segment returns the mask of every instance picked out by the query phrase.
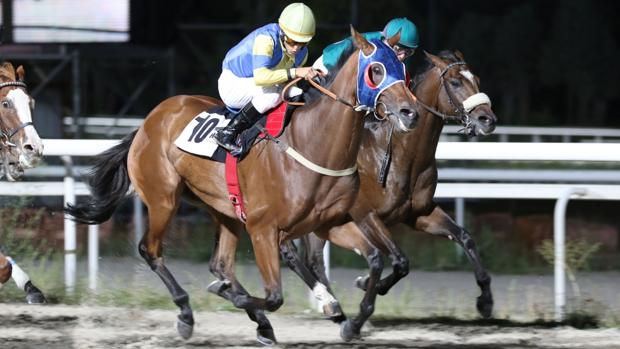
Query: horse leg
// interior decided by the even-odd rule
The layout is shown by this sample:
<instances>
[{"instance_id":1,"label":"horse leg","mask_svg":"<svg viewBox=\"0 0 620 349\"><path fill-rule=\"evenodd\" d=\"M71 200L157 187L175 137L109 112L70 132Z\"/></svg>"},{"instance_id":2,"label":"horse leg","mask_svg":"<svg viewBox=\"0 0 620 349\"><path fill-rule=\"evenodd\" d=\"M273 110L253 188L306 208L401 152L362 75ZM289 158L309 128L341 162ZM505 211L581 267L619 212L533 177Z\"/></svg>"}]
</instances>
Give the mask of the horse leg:
<instances>
[{"instance_id":1,"label":"horse leg","mask_svg":"<svg viewBox=\"0 0 620 349\"><path fill-rule=\"evenodd\" d=\"M334 322L339 324L347 319L343 312L338 301L335 299L329 286L324 283L319 281L315 275L308 269L307 265L303 263L293 243L289 240L280 245L280 250L282 258L289 267L292 270L305 282L312 291L316 299L323 304L323 313L327 316Z\"/></svg>"},{"instance_id":2,"label":"horse leg","mask_svg":"<svg viewBox=\"0 0 620 349\"><path fill-rule=\"evenodd\" d=\"M275 311L280 308L283 303L283 299L281 283L281 277L279 255L279 235L277 230L273 229L262 234L256 232L262 230L258 229L250 230L250 236L255 256L257 266L261 274L266 295L265 298L254 297L248 294L240 294L234 297L232 301L237 308L249 310L262 310ZM221 254L219 258L234 258L234 251L224 251L220 249Z\"/></svg>"},{"instance_id":3,"label":"horse leg","mask_svg":"<svg viewBox=\"0 0 620 349\"><path fill-rule=\"evenodd\" d=\"M313 233L302 236L300 240L305 249L304 257L303 261L306 266L321 283L325 284L331 294L332 293L327 276L324 263L324 257L323 253L326 240L320 238Z\"/></svg>"},{"instance_id":4,"label":"horse leg","mask_svg":"<svg viewBox=\"0 0 620 349\"><path fill-rule=\"evenodd\" d=\"M399 247L395 244L388 229L380 218L375 212L371 212L364 217L358 224L359 227L365 235L371 242L375 246L381 249L381 251L388 255L392 261L392 273L378 282L377 287L377 294L384 295L401 279L408 275L409 271L409 260ZM368 289L366 285L369 276L364 277L359 277L356 281L356 286L364 290Z\"/></svg>"},{"instance_id":5,"label":"horse leg","mask_svg":"<svg viewBox=\"0 0 620 349\"><path fill-rule=\"evenodd\" d=\"M18 288L24 290L26 294L26 299L29 304L44 304L48 302L42 292L31 282L30 278L27 273L23 271L11 257L7 256L6 258L12 267L12 272L11 276Z\"/></svg>"},{"instance_id":6,"label":"horse leg","mask_svg":"<svg viewBox=\"0 0 620 349\"><path fill-rule=\"evenodd\" d=\"M488 272L483 266L475 243L469 232L455 223L439 206L435 206L432 212L427 216L421 216L416 219L414 228L418 230L445 237L458 243L465 252L470 262L474 267L476 282L481 290L481 294L477 299L477 311L485 318L491 317L493 306L493 299L490 285L491 283L491 278Z\"/></svg>"},{"instance_id":7,"label":"horse leg","mask_svg":"<svg viewBox=\"0 0 620 349\"><path fill-rule=\"evenodd\" d=\"M0 288L2 288L5 283L11 278L12 270L12 266L11 264L5 256L1 253L0 254Z\"/></svg>"},{"instance_id":8,"label":"horse leg","mask_svg":"<svg viewBox=\"0 0 620 349\"><path fill-rule=\"evenodd\" d=\"M366 320L371 316L374 310L377 292L376 286L380 279L383 266L383 262L380 251L372 245L358 226L354 222L350 222L343 225L331 229L327 231L317 231L316 235L346 249L353 250L366 258L369 266L369 273L366 292L360 304L360 312L355 318L344 321L341 325L341 330L340 335L343 340L349 341L356 337L359 337L361 329Z\"/></svg>"},{"instance_id":9,"label":"horse leg","mask_svg":"<svg viewBox=\"0 0 620 349\"><path fill-rule=\"evenodd\" d=\"M148 209L148 230L139 243L139 253L151 268L161 279L169 291L175 304L180 308L181 313L178 317L177 329L182 338L187 339L192 335L194 322L192 310L189 304L189 295L178 283L165 265L162 255L162 247L163 237L169 224L178 208L182 189L178 175L172 176L173 171L163 171L159 171L163 178L155 178L157 173L149 173L149 183L138 183L135 187Z\"/></svg>"},{"instance_id":10,"label":"horse leg","mask_svg":"<svg viewBox=\"0 0 620 349\"><path fill-rule=\"evenodd\" d=\"M238 242L239 235L243 230L243 226L241 223L222 216L217 218L221 222L218 226L212 257L210 263L210 270L218 279L208 286L207 290L223 298L233 302L235 298L242 295L249 296L248 293L238 281L234 273L234 265L235 261L234 257ZM262 310L254 310L246 309L245 311L250 319L258 324L257 329L257 340L264 345L272 345L276 343L275 335L272 326ZM231 253L227 253L223 251L231 251Z\"/></svg>"}]
</instances>

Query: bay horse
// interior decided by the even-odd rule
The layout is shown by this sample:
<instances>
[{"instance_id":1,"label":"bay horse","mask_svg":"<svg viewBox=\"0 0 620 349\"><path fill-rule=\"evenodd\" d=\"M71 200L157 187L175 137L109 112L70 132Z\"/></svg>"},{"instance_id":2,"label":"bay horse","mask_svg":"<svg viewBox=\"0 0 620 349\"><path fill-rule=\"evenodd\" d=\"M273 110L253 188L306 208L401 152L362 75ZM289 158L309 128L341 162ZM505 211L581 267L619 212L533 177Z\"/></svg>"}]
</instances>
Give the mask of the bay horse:
<instances>
[{"instance_id":1,"label":"bay horse","mask_svg":"<svg viewBox=\"0 0 620 349\"><path fill-rule=\"evenodd\" d=\"M19 66L16 70L10 62L2 62L0 68L0 177L6 176L9 181L17 181L23 174L25 169L34 167L39 163L42 156L43 145L32 122L32 110L34 106L34 99L28 95L24 81L25 73L23 66ZM28 276L15 262L12 258L0 253L0 287L12 277L18 287L26 292L28 303L35 304L46 303L45 298L39 289L33 285Z\"/></svg>"},{"instance_id":2,"label":"bay horse","mask_svg":"<svg viewBox=\"0 0 620 349\"><path fill-rule=\"evenodd\" d=\"M322 232L301 237L306 253L303 262L313 275L305 282L310 283L317 279L326 285L330 285L324 271L323 250L326 239L365 256L365 249L355 243L359 240L347 238L356 235L360 229L370 241L392 260L393 272L376 285L379 294L385 295L389 289L409 272L409 261L392 239L388 227L402 222L415 230L447 238L459 244L474 267L476 281L481 290L476 305L479 312L484 318L492 316L493 300L490 284L491 277L483 266L475 243L469 232L455 223L433 199L437 183L437 170L435 152L444 123L450 120L461 122L467 135L487 135L493 131L497 120L487 96L479 92L479 78L473 74L460 52L444 51L437 56L424 52L429 63L428 69L415 78L416 85L414 91L423 112L415 129L408 133L392 134L390 125L367 121L357 161L360 175L360 192L350 212L351 221L340 226L331 228L328 233ZM363 290L369 287L368 276L356 279L356 285ZM307 274L297 273L303 278L308 278ZM347 245L338 241L350 241ZM293 258L291 264L300 260Z\"/></svg>"},{"instance_id":3,"label":"bay horse","mask_svg":"<svg viewBox=\"0 0 620 349\"><path fill-rule=\"evenodd\" d=\"M218 262L223 278L217 287L223 286L222 295L228 297L235 306L245 310L258 325L257 333L259 341L269 344L276 342L273 330L263 311L276 311L283 303L279 258L280 245L306 234L340 224L346 217L359 189L359 177L354 169L362 135L364 114L357 102L357 83L369 77L369 84L378 84L391 74L385 67L400 64L403 70L394 79L401 80L383 88L374 103L384 106L377 112L402 132L410 131L417 121L413 96L404 84L404 67L387 45L368 41L351 27L351 31L358 54L352 54L335 76L330 88L338 97L335 101L324 96L296 110L279 142L259 142L238 165L238 173L247 213L245 227L250 237L265 289L266 298L252 297L234 277L234 250L219 250ZM203 96L175 96L164 101L154 108L139 129L125 137L122 142L98 156L88 180L92 195L87 203L66 207L66 212L82 223L97 224L109 219L131 185L147 206L149 226L139 245L140 254L168 288L174 302L181 309L176 328L183 338L190 338L194 322L188 295L165 265L162 255L162 241L167 228L182 198L204 205L214 219L233 235L243 234L244 228L228 198L223 164L187 153L176 147L173 142L191 120L201 112L221 104L217 99ZM342 173L338 176L315 172L282 151L283 144L300 150L306 158L323 168ZM373 302L376 294L373 287L369 287L363 302ZM393 45L399 40L400 33L387 40ZM382 58L376 62L372 60L379 52ZM374 275L378 281L380 271ZM368 62L359 67L359 62Z\"/></svg>"}]
</instances>

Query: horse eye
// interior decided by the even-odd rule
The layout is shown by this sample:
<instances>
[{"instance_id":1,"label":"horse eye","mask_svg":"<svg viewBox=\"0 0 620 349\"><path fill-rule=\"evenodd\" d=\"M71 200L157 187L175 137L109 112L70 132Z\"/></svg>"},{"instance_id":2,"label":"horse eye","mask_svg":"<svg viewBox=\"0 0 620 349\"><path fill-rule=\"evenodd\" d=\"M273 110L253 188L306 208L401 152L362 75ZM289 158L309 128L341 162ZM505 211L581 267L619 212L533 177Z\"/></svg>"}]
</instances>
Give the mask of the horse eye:
<instances>
[{"instance_id":1,"label":"horse eye","mask_svg":"<svg viewBox=\"0 0 620 349\"><path fill-rule=\"evenodd\" d=\"M450 84L454 87L458 87L462 85L461 81L458 79L450 79Z\"/></svg>"},{"instance_id":2,"label":"horse eye","mask_svg":"<svg viewBox=\"0 0 620 349\"><path fill-rule=\"evenodd\" d=\"M2 100L2 104L1 102L3 108L10 108L10 104L9 101L4 100L3 102Z\"/></svg>"},{"instance_id":3,"label":"horse eye","mask_svg":"<svg viewBox=\"0 0 620 349\"><path fill-rule=\"evenodd\" d=\"M380 83L383 78L384 74L384 70L382 66L378 65L374 65L372 68L372 79L374 84L377 85Z\"/></svg>"}]
</instances>

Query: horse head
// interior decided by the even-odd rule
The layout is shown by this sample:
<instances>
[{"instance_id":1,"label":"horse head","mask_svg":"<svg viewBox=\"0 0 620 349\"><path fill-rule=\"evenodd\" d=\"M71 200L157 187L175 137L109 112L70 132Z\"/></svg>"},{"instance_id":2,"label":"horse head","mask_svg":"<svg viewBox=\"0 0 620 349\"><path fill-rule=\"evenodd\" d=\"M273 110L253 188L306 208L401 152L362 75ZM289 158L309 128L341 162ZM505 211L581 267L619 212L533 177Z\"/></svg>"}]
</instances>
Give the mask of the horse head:
<instances>
[{"instance_id":1,"label":"horse head","mask_svg":"<svg viewBox=\"0 0 620 349\"><path fill-rule=\"evenodd\" d=\"M426 58L433 64L432 73L435 78L431 85L438 87L423 88L420 83L420 90L418 94L419 104L432 113L445 119L454 119L463 124L465 133L470 136L489 135L495 128L497 118L491 108L491 102L488 96L479 90L480 79L472 73L460 51L442 53L438 56L425 52ZM437 111L421 102L421 100L436 101ZM424 77L431 78L425 74Z\"/></svg>"},{"instance_id":2,"label":"horse head","mask_svg":"<svg viewBox=\"0 0 620 349\"><path fill-rule=\"evenodd\" d=\"M359 49L357 85L357 100L358 104L381 119L389 119L396 127L397 131L406 132L415 127L418 117L413 103L415 99L406 86L405 81L405 65L399 61L391 46L400 39L400 31L388 39L387 43L380 40L367 40L351 26L351 33L355 47Z\"/></svg>"},{"instance_id":3,"label":"horse head","mask_svg":"<svg viewBox=\"0 0 620 349\"><path fill-rule=\"evenodd\" d=\"M26 85L23 81L25 73L21 65L16 70L10 62L0 63L0 150L3 165L0 171L11 181L18 179L23 173L23 169L35 167L42 157L43 144L32 123L32 110L34 106L34 99L27 94Z\"/></svg>"}]
</instances>

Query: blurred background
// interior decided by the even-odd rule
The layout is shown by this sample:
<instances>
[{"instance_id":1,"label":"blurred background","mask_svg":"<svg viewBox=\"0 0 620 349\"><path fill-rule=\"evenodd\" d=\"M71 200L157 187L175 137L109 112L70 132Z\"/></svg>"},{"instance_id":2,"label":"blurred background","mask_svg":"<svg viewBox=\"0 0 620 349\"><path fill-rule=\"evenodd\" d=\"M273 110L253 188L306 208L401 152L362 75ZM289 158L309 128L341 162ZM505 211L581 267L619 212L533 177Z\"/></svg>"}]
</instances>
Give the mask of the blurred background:
<instances>
[{"instance_id":1,"label":"blurred background","mask_svg":"<svg viewBox=\"0 0 620 349\"><path fill-rule=\"evenodd\" d=\"M217 96L217 81L225 53L253 29L276 20L288 1L264 0L203 1L199 0L153 1L139 0L2 0L0 59L24 65L30 92L37 101L33 118L42 138L118 138L131 131L162 100L175 94L196 94ZM620 138L620 90L617 86L620 76L620 26L616 17L620 11L619 1L557 0L508 0L494 1L472 0L318 0L304 2L312 8L318 23L316 35L309 46L311 62L319 56L324 46L349 36L350 23L360 32L379 31L393 17L409 17L417 26L421 36L420 47L407 66L414 73L424 65L423 49L434 54L444 49L460 50L475 74L481 78L481 90L490 96L500 127L533 127L520 133L498 135L472 141L525 141L618 142ZM462 221L474 235L486 265L493 273L551 273L543 242L553 237L553 200L472 200L468 200ZM579 265L579 270L618 271L620 264L618 201L573 201L567 211L567 233L583 263ZM18 225L33 224L28 231L5 229L4 238L13 249L30 250L17 242L27 236L44 242L41 247L62 248L62 199L57 197L4 200L3 214ZM418 234L405 227L395 227L394 235L410 258L415 270L472 270L468 262L452 242ZM188 206L183 206L167 238L166 255L201 263L209 259L213 233L208 216ZM440 161L440 171L453 168L537 170L597 170L612 174L600 183L620 183L619 163L511 163ZM135 255L133 208L131 200L101 230L101 255L123 257ZM336 267L365 267L365 261L352 253L334 248L331 263ZM238 253L245 262L253 258L247 239ZM79 252L84 255L85 227L79 227ZM454 212L455 201L441 198L440 203L447 211ZM466 140L451 129L441 140ZM74 159L75 166L87 166L89 158ZM60 160L47 158L46 165L61 165Z\"/></svg>"},{"instance_id":2,"label":"blurred background","mask_svg":"<svg viewBox=\"0 0 620 349\"><path fill-rule=\"evenodd\" d=\"M192 0L160 1L132 0L88 1L54 0L2 0L3 33L1 54L8 59L18 53L33 55L19 62L33 67L29 81L32 86L47 82L38 99L50 99L60 110L55 114L119 114L144 115L163 98L171 94L191 93L217 95L216 83L226 51L252 30L266 23L275 22L288 1L262 0L230 0L225 2ZM307 1L315 13L318 23L317 33L310 46L310 59L317 58L325 46L349 35L349 23L361 32L381 30L390 19L399 16L409 17L417 26L421 37L420 49L435 53L443 49L459 49L482 80L482 87L494 102L495 110L504 125L594 126L620 127L620 119L613 113L620 105L619 91L616 85L620 72L615 66L620 59L619 43L620 27L615 20L620 6L616 1L558 0L539 1L507 0L492 2L480 0L452 1L446 0L378 1L352 0L330 1ZM63 56L79 55L78 67L57 68ZM410 69L414 72L424 58L419 51L410 62ZM72 87L81 89L79 102L71 99Z\"/></svg>"}]
</instances>

